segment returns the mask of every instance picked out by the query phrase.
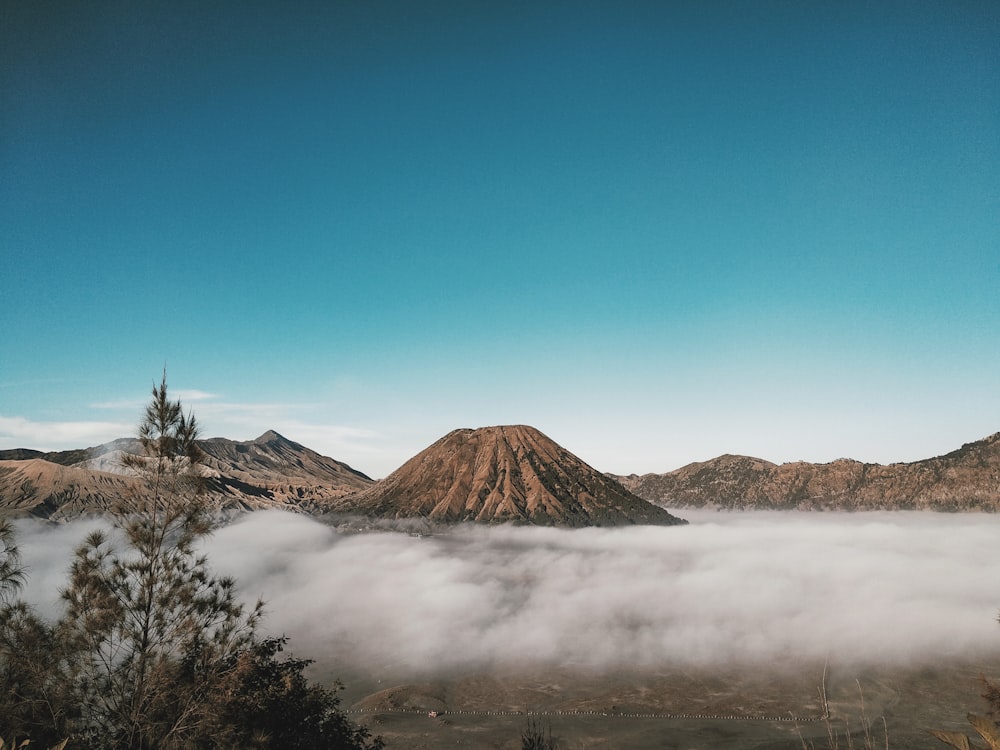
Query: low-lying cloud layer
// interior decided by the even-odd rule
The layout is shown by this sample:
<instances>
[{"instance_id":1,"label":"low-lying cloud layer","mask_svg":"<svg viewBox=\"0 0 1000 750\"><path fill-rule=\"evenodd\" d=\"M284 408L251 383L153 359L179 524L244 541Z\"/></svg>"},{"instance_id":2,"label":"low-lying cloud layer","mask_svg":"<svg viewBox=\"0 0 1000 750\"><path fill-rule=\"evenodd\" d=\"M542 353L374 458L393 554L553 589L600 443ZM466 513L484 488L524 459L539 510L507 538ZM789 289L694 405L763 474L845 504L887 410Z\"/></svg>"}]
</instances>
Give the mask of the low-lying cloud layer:
<instances>
[{"instance_id":1,"label":"low-lying cloud layer","mask_svg":"<svg viewBox=\"0 0 1000 750\"><path fill-rule=\"evenodd\" d=\"M922 661L988 651L1000 655L1000 555L996 554L1000 525L999 516L920 514L684 514L694 522L686 527L566 530L518 527L463 527L431 538L384 532L347 535L306 517L271 511L251 514L216 532L206 546L215 572L235 576L250 601L261 595L267 603L266 629L289 635L295 652L349 671L421 674L440 669L562 665L608 668L791 662L827 658L855 662ZM82 537L87 523L50 531L22 522L20 541L33 570L30 597L50 613L75 540Z\"/></svg>"}]
</instances>

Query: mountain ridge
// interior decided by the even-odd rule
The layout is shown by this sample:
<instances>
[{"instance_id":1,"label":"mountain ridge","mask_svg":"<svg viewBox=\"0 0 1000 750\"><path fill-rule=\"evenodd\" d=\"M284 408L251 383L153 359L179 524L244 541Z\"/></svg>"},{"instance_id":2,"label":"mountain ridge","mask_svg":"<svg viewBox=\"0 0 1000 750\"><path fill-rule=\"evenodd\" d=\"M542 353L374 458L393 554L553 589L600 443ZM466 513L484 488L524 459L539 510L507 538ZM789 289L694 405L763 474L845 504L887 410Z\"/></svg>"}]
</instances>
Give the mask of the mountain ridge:
<instances>
[{"instance_id":1,"label":"mountain ridge","mask_svg":"<svg viewBox=\"0 0 1000 750\"><path fill-rule=\"evenodd\" d=\"M276 508L310 511L344 495L358 491L373 483L372 479L344 463L322 455L284 437L275 431L269 430L253 440L235 441L224 438L209 438L198 441L205 454L203 471L206 481L206 501L215 510L249 510ZM24 513L59 520L94 512L104 512L116 507L127 507L136 491L136 481L122 465L122 452L139 453L142 448L137 438L120 438L91 448L46 453L24 449L0 450L0 511Z\"/></svg>"},{"instance_id":2,"label":"mountain ridge","mask_svg":"<svg viewBox=\"0 0 1000 750\"><path fill-rule=\"evenodd\" d=\"M240 442L218 437L201 440L207 504L216 510L282 508L320 515L339 514L379 519L418 518L446 524L467 521L485 523L515 522L569 527L644 523L675 524L683 522L661 508L640 499L530 426L519 425L452 431L380 482L270 430L254 439ZM21 512L56 520L128 506L138 488L136 479L125 470L121 454L141 452L138 439L123 438L92 448L46 453L23 450L0 451L0 511ZM420 482L407 479L414 466L420 467Z\"/></svg>"},{"instance_id":3,"label":"mountain ridge","mask_svg":"<svg viewBox=\"0 0 1000 750\"><path fill-rule=\"evenodd\" d=\"M828 463L793 462L777 464L755 457L727 454L702 462L695 462L664 474L610 475L640 497L666 508L713 507L729 509L996 511L1000 511L1000 436L999 432L939 456L885 465L841 458Z\"/></svg>"},{"instance_id":4,"label":"mountain ridge","mask_svg":"<svg viewBox=\"0 0 1000 750\"><path fill-rule=\"evenodd\" d=\"M382 518L430 517L446 522L460 521L538 523L572 526L636 522L668 522L646 506L659 510L703 507L742 509L1000 511L1000 432L966 444L941 456L883 465L843 458L827 463L792 462L779 464L750 456L727 454L662 474L603 475L530 426L509 425L453 430L379 482L341 462L318 453L269 429L253 440L235 441L219 437L202 440L210 506L223 510L287 509L316 514L356 512ZM139 451L137 438L121 438L91 448L46 452L22 448L0 450L0 513L25 513L55 519L108 510L136 491L121 463L121 453ZM439 443L448 450L428 454Z\"/></svg>"}]
</instances>

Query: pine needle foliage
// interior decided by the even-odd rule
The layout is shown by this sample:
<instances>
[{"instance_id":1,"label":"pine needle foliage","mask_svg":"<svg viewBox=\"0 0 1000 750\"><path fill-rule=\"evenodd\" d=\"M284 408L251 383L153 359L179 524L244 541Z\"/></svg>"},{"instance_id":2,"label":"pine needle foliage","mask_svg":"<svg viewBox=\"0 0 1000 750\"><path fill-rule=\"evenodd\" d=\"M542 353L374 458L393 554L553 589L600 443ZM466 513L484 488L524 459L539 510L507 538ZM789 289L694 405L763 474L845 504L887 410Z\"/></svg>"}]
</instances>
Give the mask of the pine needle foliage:
<instances>
[{"instance_id":1,"label":"pine needle foliage","mask_svg":"<svg viewBox=\"0 0 1000 750\"><path fill-rule=\"evenodd\" d=\"M237 655L231 662L232 669L229 689L220 694L216 703L220 737L225 737L226 744L235 747L272 747L284 750L312 750L316 748L355 748L363 750L383 750L382 738L371 738L367 729L353 724L339 708L338 684L332 689L309 683L302 672L312 661L288 656L279 660L278 655L285 647L288 639L281 637L260 640Z\"/></svg>"},{"instance_id":2,"label":"pine needle foliage","mask_svg":"<svg viewBox=\"0 0 1000 750\"><path fill-rule=\"evenodd\" d=\"M31 737L38 747L54 742L68 735L68 724L74 712L74 705L61 668L66 654L63 642L57 638L54 627L37 617L30 607L21 601L0 608L0 726L6 732L19 737Z\"/></svg>"},{"instance_id":3,"label":"pine needle foliage","mask_svg":"<svg viewBox=\"0 0 1000 750\"><path fill-rule=\"evenodd\" d=\"M45 622L15 597L24 579L11 524L0 519L0 731L31 739L31 746L99 750L228 750L238 748L333 750L382 750L382 741L346 720L335 691L309 684L302 673L309 660L278 657L285 639L258 636L263 604L247 607L240 601L234 579L213 575L198 547L212 526L202 501L204 455L198 446L198 426L194 416L169 397L165 374L146 408L138 430L141 453L123 456L123 464L136 477L137 494L115 514L113 532L92 532L76 551L62 595L64 615L54 623ZM9 746L0 741L0 749L27 746L26 739Z\"/></svg>"},{"instance_id":4,"label":"pine needle foliage","mask_svg":"<svg viewBox=\"0 0 1000 750\"><path fill-rule=\"evenodd\" d=\"M94 744L116 749L179 748L188 746L204 723L208 696L224 681L231 657L252 644L263 604L247 610L238 602L234 580L210 575L206 558L196 553L196 544L212 529L199 496L202 485L199 468L204 456L197 444L198 428L193 415L183 413L180 402L169 399L165 376L154 388L138 432L143 454L123 456L123 463L138 476L143 489L130 514L118 517L118 529L123 545L102 532L91 533L76 553L63 597L67 611L59 629L71 655L66 664L67 675L81 710L77 722L79 735Z\"/></svg>"},{"instance_id":5,"label":"pine needle foliage","mask_svg":"<svg viewBox=\"0 0 1000 750\"><path fill-rule=\"evenodd\" d=\"M16 542L13 524L8 519L0 519L0 727L16 736L32 736L42 742L53 741L64 736L65 714L62 687L53 677L52 665L58 662L58 650L51 627L35 616L31 608L15 598L25 582L25 573ZM27 740L6 745L0 739L0 749L23 746Z\"/></svg>"},{"instance_id":6,"label":"pine needle foliage","mask_svg":"<svg viewBox=\"0 0 1000 750\"><path fill-rule=\"evenodd\" d=\"M8 519L0 519L0 605L6 604L12 601L25 582L25 572L21 562L20 553L16 543L14 527Z\"/></svg>"},{"instance_id":7,"label":"pine needle foliage","mask_svg":"<svg viewBox=\"0 0 1000 750\"><path fill-rule=\"evenodd\" d=\"M141 479L143 488L135 504L138 511L153 515L185 505L192 506L203 488L203 478L198 468L206 458L198 443L199 427L192 411L185 414L179 400L173 401L168 397L165 370L160 385L153 387L151 400L147 405L137 431L142 454L122 454L122 465Z\"/></svg>"}]
</instances>

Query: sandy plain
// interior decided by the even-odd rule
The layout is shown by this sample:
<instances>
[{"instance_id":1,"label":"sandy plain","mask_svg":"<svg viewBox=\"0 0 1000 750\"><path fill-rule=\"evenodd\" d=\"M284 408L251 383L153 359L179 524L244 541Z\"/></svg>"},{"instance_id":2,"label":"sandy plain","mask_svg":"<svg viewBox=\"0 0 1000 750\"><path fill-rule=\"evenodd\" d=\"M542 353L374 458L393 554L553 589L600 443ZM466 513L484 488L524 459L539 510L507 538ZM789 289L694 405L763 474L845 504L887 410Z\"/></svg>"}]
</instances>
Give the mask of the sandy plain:
<instances>
[{"instance_id":1,"label":"sandy plain","mask_svg":"<svg viewBox=\"0 0 1000 750\"><path fill-rule=\"evenodd\" d=\"M865 747L865 723L870 724L874 747L930 749L946 747L929 734L929 729L970 730L964 715L985 710L979 679L983 672L996 674L998 665L987 660L972 660L911 668L891 665L858 669L819 664L762 666L756 669L705 669L607 674L577 670L550 670L534 674L453 674L388 685L366 682L362 676L347 676L343 700L353 719L385 738L388 747L418 750L452 747L474 750L517 750L529 715L566 750L642 750L661 748L696 750L779 750ZM830 722L824 721L820 689L824 682L824 671ZM835 742L828 737L831 726L837 735Z\"/></svg>"}]
</instances>

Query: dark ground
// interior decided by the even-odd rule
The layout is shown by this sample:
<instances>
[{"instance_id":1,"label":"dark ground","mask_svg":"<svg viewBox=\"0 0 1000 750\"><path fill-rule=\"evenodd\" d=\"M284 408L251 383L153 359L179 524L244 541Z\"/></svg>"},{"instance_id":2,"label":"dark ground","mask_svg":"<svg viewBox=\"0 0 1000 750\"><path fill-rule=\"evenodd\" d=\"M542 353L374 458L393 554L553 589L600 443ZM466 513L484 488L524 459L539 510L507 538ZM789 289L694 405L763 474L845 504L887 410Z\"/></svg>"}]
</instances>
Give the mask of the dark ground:
<instances>
[{"instance_id":1,"label":"dark ground","mask_svg":"<svg viewBox=\"0 0 1000 750\"><path fill-rule=\"evenodd\" d=\"M561 668L537 673L473 674L379 684L366 683L362 678L344 678L349 688L341 695L354 720L382 735L390 748L413 750L450 747L489 750L518 750L529 710L544 729L549 729L562 750L641 750L656 748L716 750L786 750L850 748L846 732L851 731L854 748L865 748L863 706L875 748L903 749L928 750L946 747L928 734L928 729L971 730L964 718L969 711L984 711L978 677L984 670L996 676L998 664L996 658L913 668L894 665L862 668L829 665L826 680L832 727L838 736L836 743L830 741L819 694L825 665L749 667L724 671L691 669L609 675ZM428 717L430 711L441 712L437 718Z\"/></svg>"}]
</instances>

